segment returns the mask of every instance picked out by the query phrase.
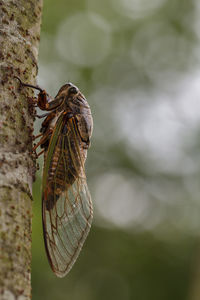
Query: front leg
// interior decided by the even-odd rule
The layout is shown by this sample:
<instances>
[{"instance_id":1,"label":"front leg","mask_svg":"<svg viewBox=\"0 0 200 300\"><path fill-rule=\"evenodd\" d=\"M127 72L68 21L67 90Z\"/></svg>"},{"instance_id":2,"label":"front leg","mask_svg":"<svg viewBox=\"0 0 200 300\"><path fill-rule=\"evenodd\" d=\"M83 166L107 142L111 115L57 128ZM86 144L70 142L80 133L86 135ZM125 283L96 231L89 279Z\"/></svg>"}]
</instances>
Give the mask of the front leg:
<instances>
[{"instance_id":1,"label":"front leg","mask_svg":"<svg viewBox=\"0 0 200 300\"><path fill-rule=\"evenodd\" d=\"M16 76L14 76L14 78L18 79L19 83L20 81L20 86L27 87L28 87L39 90L39 93L37 98L33 98L34 105L36 103L38 107L42 110L46 110L49 111L55 109L56 105L50 105L48 104L54 102L54 100L52 100L45 90L42 89L38 86L36 86L22 82L20 78Z\"/></svg>"}]
</instances>

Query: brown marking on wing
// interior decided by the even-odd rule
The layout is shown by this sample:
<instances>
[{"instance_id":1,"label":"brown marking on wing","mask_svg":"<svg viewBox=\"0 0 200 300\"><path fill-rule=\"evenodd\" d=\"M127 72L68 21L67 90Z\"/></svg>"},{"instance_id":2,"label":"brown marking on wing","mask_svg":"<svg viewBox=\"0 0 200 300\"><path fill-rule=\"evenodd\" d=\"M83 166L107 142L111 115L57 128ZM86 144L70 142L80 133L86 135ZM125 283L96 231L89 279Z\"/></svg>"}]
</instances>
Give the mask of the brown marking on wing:
<instances>
[{"instance_id":1,"label":"brown marking on wing","mask_svg":"<svg viewBox=\"0 0 200 300\"><path fill-rule=\"evenodd\" d=\"M55 204L61 193L65 190L67 185L72 185L76 179L81 174L81 170L84 166L87 151L84 146L77 131L76 125L74 121L71 118L67 123L63 125L63 131L58 138L51 160L48 172L47 182L48 190L48 197L46 199L46 205L48 210L52 208Z\"/></svg>"}]
</instances>

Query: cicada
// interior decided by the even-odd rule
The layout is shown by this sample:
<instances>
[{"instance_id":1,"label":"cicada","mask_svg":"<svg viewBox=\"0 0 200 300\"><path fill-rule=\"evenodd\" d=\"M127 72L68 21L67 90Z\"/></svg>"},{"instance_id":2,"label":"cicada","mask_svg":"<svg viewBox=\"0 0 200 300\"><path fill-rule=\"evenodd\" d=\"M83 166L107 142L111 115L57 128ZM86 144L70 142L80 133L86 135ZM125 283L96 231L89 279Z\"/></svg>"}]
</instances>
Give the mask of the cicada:
<instances>
[{"instance_id":1,"label":"cicada","mask_svg":"<svg viewBox=\"0 0 200 300\"><path fill-rule=\"evenodd\" d=\"M92 203L90 193L87 185L85 171L85 163L93 129L93 121L90 108L85 97L73 83L65 83L60 89L54 99L50 98L46 91L37 86L24 83L17 77L21 86L28 87L39 90L38 96L36 99L36 105L42 110L48 111L39 117L45 118L41 125L40 134L36 137L41 137L40 141L33 147L34 152L39 146L43 149L38 155L44 153L43 179L42 182L42 211L44 240L47 256L51 267L54 273L59 277L65 276L71 269L79 254L90 229L92 221L93 213Z\"/></svg>"}]
</instances>

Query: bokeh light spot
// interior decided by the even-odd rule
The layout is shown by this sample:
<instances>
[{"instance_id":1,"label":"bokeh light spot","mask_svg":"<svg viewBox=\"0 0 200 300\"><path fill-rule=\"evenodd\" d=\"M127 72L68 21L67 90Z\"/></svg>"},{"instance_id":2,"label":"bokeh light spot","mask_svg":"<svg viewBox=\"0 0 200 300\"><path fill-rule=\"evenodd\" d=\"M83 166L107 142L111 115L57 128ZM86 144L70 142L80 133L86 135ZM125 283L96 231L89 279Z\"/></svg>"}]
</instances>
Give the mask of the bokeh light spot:
<instances>
[{"instance_id":1,"label":"bokeh light spot","mask_svg":"<svg viewBox=\"0 0 200 300\"><path fill-rule=\"evenodd\" d=\"M106 220L116 225L121 227L125 227L136 222L142 221L145 215L147 210L148 204L147 198L145 193L142 189L138 189L136 185L133 181L127 180L124 176L117 174L105 174L98 179L96 186L95 196L96 206L99 214Z\"/></svg>"},{"instance_id":2,"label":"bokeh light spot","mask_svg":"<svg viewBox=\"0 0 200 300\"><path fill-rule=\"evenodd\" d=\"M80 66L89 67L95 66L103 62L103 61L109 54L111 49L112 41L112 37L110 27L108 23L104 19L98 15L93 13L78 13L66 19L61 25L58 32L57 39L57 49L61 57L62 58L70 62Z\"/></svg>"},{"instance_id":3,"label":"bokeh light spot","mask_svg":"<svg viewBox=\"0 0 200 300\"><path fill-rule=\"evenodd\" d=\"M112 0L113 4L113 6L119 13L127 16L128 17L135 19L142 18L152 13L159 8L165 3L165 0L150 0L152 1L146 0Z\"/></svg>"}]
</instances>

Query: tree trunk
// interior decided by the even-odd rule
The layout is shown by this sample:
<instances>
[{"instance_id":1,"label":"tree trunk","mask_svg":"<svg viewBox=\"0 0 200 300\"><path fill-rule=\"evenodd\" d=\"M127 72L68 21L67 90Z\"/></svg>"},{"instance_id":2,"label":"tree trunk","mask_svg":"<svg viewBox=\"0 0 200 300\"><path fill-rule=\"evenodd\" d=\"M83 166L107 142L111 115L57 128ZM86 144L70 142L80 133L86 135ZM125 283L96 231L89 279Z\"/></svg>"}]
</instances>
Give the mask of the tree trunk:
<instances>
[{"instance_id":1,"label":"tree trunk","mask_svg":"<svg viewBox=\"0 0 200 300\"><path fill-rule=\"evenodd\" d=\"M31 245L32 191L32 183L35 170L35 163L30 153L32 148L33 114L33 105L27 100L31 89L19 89L19 82L13 77L16 75L26 82L34 84L34 79L37 73L37 62L40 27L42 0L0 0L0 107L0 300L23 300L31 298Z\"/></svg>"}]
</instances>

